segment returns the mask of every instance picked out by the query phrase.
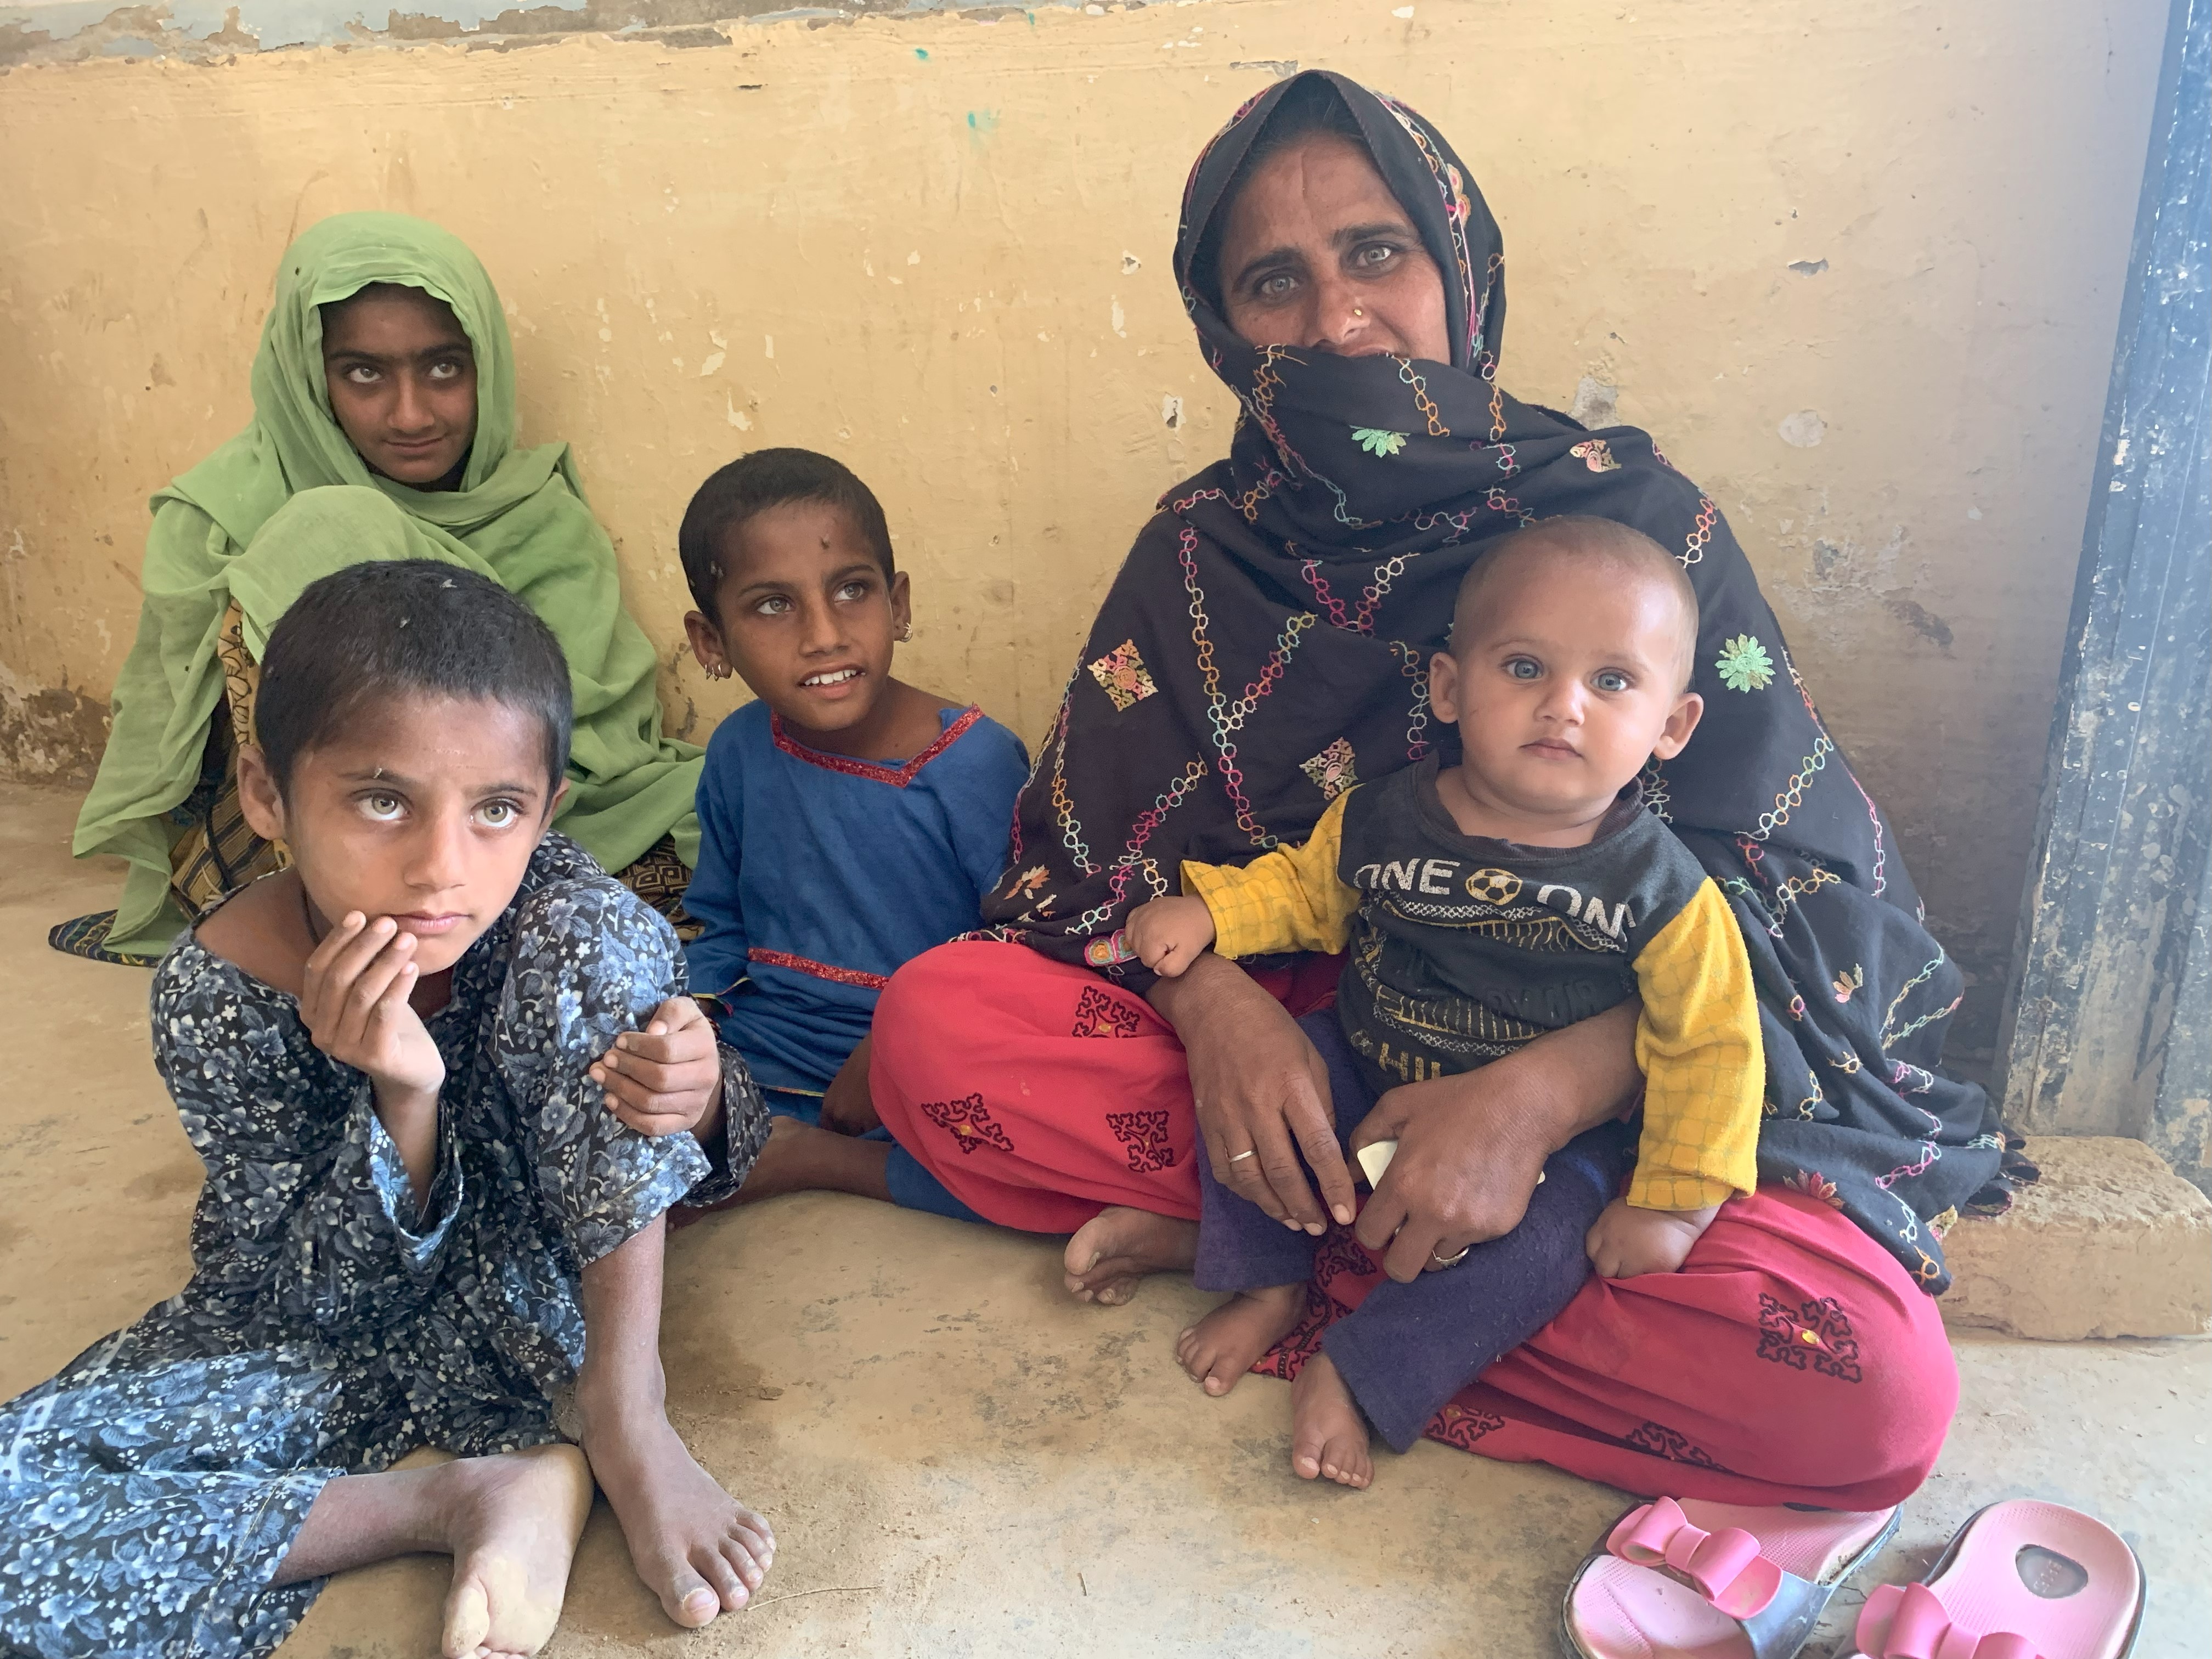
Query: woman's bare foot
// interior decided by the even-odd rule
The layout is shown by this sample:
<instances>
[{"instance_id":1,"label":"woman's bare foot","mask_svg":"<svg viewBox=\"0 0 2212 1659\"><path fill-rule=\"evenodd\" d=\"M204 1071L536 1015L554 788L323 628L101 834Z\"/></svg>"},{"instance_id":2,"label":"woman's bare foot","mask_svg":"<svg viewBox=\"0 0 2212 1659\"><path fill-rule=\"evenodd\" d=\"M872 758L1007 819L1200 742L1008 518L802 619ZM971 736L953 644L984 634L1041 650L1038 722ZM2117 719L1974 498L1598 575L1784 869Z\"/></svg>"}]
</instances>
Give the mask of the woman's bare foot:
<instances>
[{"instance_id":1,"label":"woman's bare foot","mask_svg":"<svg viewBox=\"0 0 2212 1659\"><path fill-rule=\"evenodd\" d=\"M1372 1468L1367 1424L1340 1375L1325 1352L1316 1352L1292 1382L1292 1469L1303 1480L1324 1477L1351 1488L1365 1488L1371 1481Z\"/></svg>"},{"instance_id":2,"label":"woman's bare foot","mask_svg":"<svg viewBox=\"0 0 2212 1659\"><path fill-rule=\"evenodd\" d=\"M535 1654L550 1638L559 1618L573 1557L592 1500L593 1485L586 1458L574 1445L552 1444L501 1455L467 1459L445 1466L438 1472L447 1486L447 1537L453 1562L451 1588L446 1606L442 1648L447 1659L501 1659Z\"/></svg>"},{"instance_id":3,"label":"woman's bare foot","mask_svg":"<svg viewBox=\"0 0 2212 1659\"><path fill-rule=\"evenodd\" d=\"M774 1559L775 1540L768 1522L731 1498L695 1460L658 1408L634 1407L599 1414L585 1408L585 1446L592 1469L622 1527L637 1576L658 1596L671 1620L686 1628L705 1626L722 1612L735 1612L748 1603Z\"/></svg>"},{"instance_id":4,"label":"woman's bare foot","mask_svg":"<svg viewBox=\"0 0 2212 1659\"><path fill-rule=\"evenodd\" d=\"M1114 1306L1127 1303L1139 1279L1153 1272L1189 1270L1195 1259L1198 1224L1127 1206L1107 1207L1072 1236L1064 1255L1065 1286L1077 1299Z\"/></svg>"},{"instance_id":5,"label":"woman's bare foot","mask_svg":"<svg viewBox=\"0 0 2212 1659\"><path fill-rule=\"evenodd\" d=\"M1295 1324L1304 1306L1304 1285L1294 1284L1238 1292L1178 1336L1176 1356L1188 1375L1211 1396L1224 1396Z\"/></svg>"}]
</instances>

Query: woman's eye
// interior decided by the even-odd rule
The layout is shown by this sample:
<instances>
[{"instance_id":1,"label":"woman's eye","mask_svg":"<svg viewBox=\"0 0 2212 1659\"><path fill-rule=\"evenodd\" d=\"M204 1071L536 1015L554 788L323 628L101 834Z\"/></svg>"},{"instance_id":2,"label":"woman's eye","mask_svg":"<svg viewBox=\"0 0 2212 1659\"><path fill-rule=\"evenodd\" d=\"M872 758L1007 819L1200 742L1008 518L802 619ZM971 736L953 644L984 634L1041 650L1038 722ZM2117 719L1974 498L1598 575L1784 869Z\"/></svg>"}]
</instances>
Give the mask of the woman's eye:
<instances>
[{"instance_id":1,"label":"woman's eye","mask_svg":"<svg viewBox=\"0 0 2212 1659\"><path fill-rule=\"evenodd\" d=\"M1397 255L1398 250L1389 244L1376 243L1364 246L1357 251L1354 256L1354 264L1359 267L1371 269L1388 263Z\"/></svg>"},{"instance_id":2,"label":"woman's eye","mask_svg":"<svg viewBox=\"0 0 2212 1659\"><path fill-rule=\"evenodd\" d=\"M857 580L842 585L836 592L836 596L841 601L851 602L864 599L868 597L871 591L870 584L864 580Z\"/></svg>"},{"instance_id":3,"label":"woman's eye","mask_svg":"<svg viewBox=\"0 0 2212 1659\"><path fill-rule=\"evenodd\" d=\"M459 376L459 365L448 362L433 364L428 372L432 380L450 380Z\"/></svg>"},{"instance_id":4,"label":"woman's eye","mask_svg":"<svg viewBox=\"0 0 2212 1659\"><path fill-rule=\"evenodd\" d=\"M1256 298L1267 301L1279 300L1287 295L1295 285L1294 278L1288 273L1278 271L1262 277L1255 285L1254 291Z\"/></svg>"},{"instance_id":5,"label":"woman's eye","mask_svg":"<svg viewBox=\"0 0 2212 1659\"><path fill-rule=\"evenodd\" d=\"M1541 676L1541 666L1533 659L1522 657L1508 659L1504 665L1505 671L1510 677L1522 680L1532 680Z\"/></svg>"},{"instance_id":6,"label":"woman's eye","mask_svg":"<svg viewBox=\"0 0 2212 1659\"><path fill-rule=\"evenodd\" d=\"M1617 671L1600 671L1594 679L1595 687L1602 691L1615 693L1624 692L1631 688L1627 676Z\"/></svg>"},{"instance_id":7,"label":"woman's eye","mask_svg":"<svg viewBox=\"0 0 2212 1659\"><path fill-rule=\"evenodd\" d=\"M380 377L376 370L364 365L356 365L344 371L344 379L349 383L359 386L374 385Z\"/></svg>"}]
</instances>

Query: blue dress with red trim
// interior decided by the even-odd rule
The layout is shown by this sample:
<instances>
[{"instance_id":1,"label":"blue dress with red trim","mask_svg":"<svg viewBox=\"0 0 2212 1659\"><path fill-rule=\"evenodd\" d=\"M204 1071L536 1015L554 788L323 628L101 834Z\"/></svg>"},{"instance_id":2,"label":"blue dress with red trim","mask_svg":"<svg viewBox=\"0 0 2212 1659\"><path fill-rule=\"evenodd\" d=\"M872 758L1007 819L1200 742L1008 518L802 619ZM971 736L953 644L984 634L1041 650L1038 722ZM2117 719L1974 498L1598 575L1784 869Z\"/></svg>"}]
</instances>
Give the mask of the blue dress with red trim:
<instances>
[{"instance_id":1,"label":"blue dress with red trim","mask_svg":"<svg viewBox=\"0 0 2212 1659\"><path fill-rule=\"evenodd\" d=\"M942 710L940 738L911 760L874 762L817 751L792 739L765 703L753 702L722 721L711 738L696 801L702 842L684 905L705 929L688 947L691 987L714 994L728 1011L717 1021L724 1041L740 1051L763 1089L787 1096L818 1097L869 1029L879 989L907 960L981 926L981 899L999 880L1008 854L1013 805L1030 767L1021 740L975 708Z\"/></svg>"}]
</instances>

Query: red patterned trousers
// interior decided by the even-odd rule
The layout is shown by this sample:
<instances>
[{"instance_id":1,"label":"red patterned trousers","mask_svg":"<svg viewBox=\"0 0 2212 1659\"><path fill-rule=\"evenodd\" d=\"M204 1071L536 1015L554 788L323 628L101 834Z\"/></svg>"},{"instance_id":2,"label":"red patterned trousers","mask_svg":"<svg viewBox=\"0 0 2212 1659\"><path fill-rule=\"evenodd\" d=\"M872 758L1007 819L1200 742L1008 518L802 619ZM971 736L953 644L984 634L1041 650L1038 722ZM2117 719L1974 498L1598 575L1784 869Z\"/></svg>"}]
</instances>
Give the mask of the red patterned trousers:
<instances>
[{"instance_id":1,"label":"red patterned trousers","mask_svg":"<svg viewBox=\"0 0 2212 1659\"><path fill-rule=\"evenodd\" d=\"M1956 1405L1957 1371L1934 1304L1883 1249L1835 1210L1798 1194L1765 1188L1728 1203L1679 1273L1590 1282L1550 1327L1475 1377L1431 1423L1429 1436L1492 1459L1547 1463L1638 1493L1871 1509L1902 1501L1932 1468ZM875 1106L895 1137L964 1202L993 1222L1035 1232L1070 1232L1109 1204L1195 1218L1194 1121L1182 1045L1142 998L1016 945L958 942L915 958L893 977L876 1011L871 1074ZM1294 1376L1329 1321L1356 1306L1380 1274L1347 1232L1327 1241L1304 1321L1259 1370ZM1297 1014L1334 990L1335 964L1312 961L1261 981Z\"/></svg>"}]
</instances>

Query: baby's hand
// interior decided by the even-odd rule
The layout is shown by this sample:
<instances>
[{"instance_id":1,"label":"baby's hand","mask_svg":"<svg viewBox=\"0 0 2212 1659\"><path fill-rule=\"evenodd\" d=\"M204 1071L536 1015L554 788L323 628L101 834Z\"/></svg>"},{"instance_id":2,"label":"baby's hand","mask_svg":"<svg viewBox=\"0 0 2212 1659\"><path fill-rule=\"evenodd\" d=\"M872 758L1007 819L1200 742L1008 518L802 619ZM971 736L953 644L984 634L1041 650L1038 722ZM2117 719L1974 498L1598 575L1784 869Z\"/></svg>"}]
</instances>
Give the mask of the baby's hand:
<instances>
[{"instance_id":1,"label":"baby's hand","mask_svg":"<svg viewBox=\"0 0 2212 1659\"><path fill-rule=\"evenodd\" d=\"M1624 1199L1616 1199L1606 1207L1587 1237L1587 1251L1599 1275L1610 1279L1623 1279L1653 1273L1668 1273L1679 1270L1693 1244L1717 1216L1718 1206L1692 1211L1660 1211L1630 1206Z\"/></svg>"},{"instance_id":2,"label":"baby's hand","mask_svg":"<svg viewBox=\"0 0 2212 1659\"><path fill-rule=\"evenodd\" d=\"M1136 908L1125 927L1126 940L1144 966L1167 978L1179 977L1216 938L1212 916L1202 899L1188 896L1158 898Z\"/></svg>"},{"instance_id":3,"label":"baby's hand","mask_svg":"<svg viewBox=\"0 0 2212 1659\"><path fill-rule=\"evenodd\" d=\"M446 1074L437 1048L408 1000L418 979L415 936L400 931L388 915L371 920L356 910L344 915L310 955L305 966L299 1005L301 1019L315 1045L332 1058L368 1075L386 1109L435 1100Z\"/></svg>"},{"instance_id":4,"label":"baby's hand","mask_svg":"<svg viewBox=\"0 0 2212 1659\"><path fill-rule=\"evenodd\" d=\"M590 1078L605 1091L607 1104L620 1121L641 1134L655 1137L691 1131L710 1114L720 1097L721 1070L715 1028L704 1012L689 997L678 996L661 1003L643 1030L617 1036L612 1048L591 1067Z\"/></svg>"}]
</instances>

